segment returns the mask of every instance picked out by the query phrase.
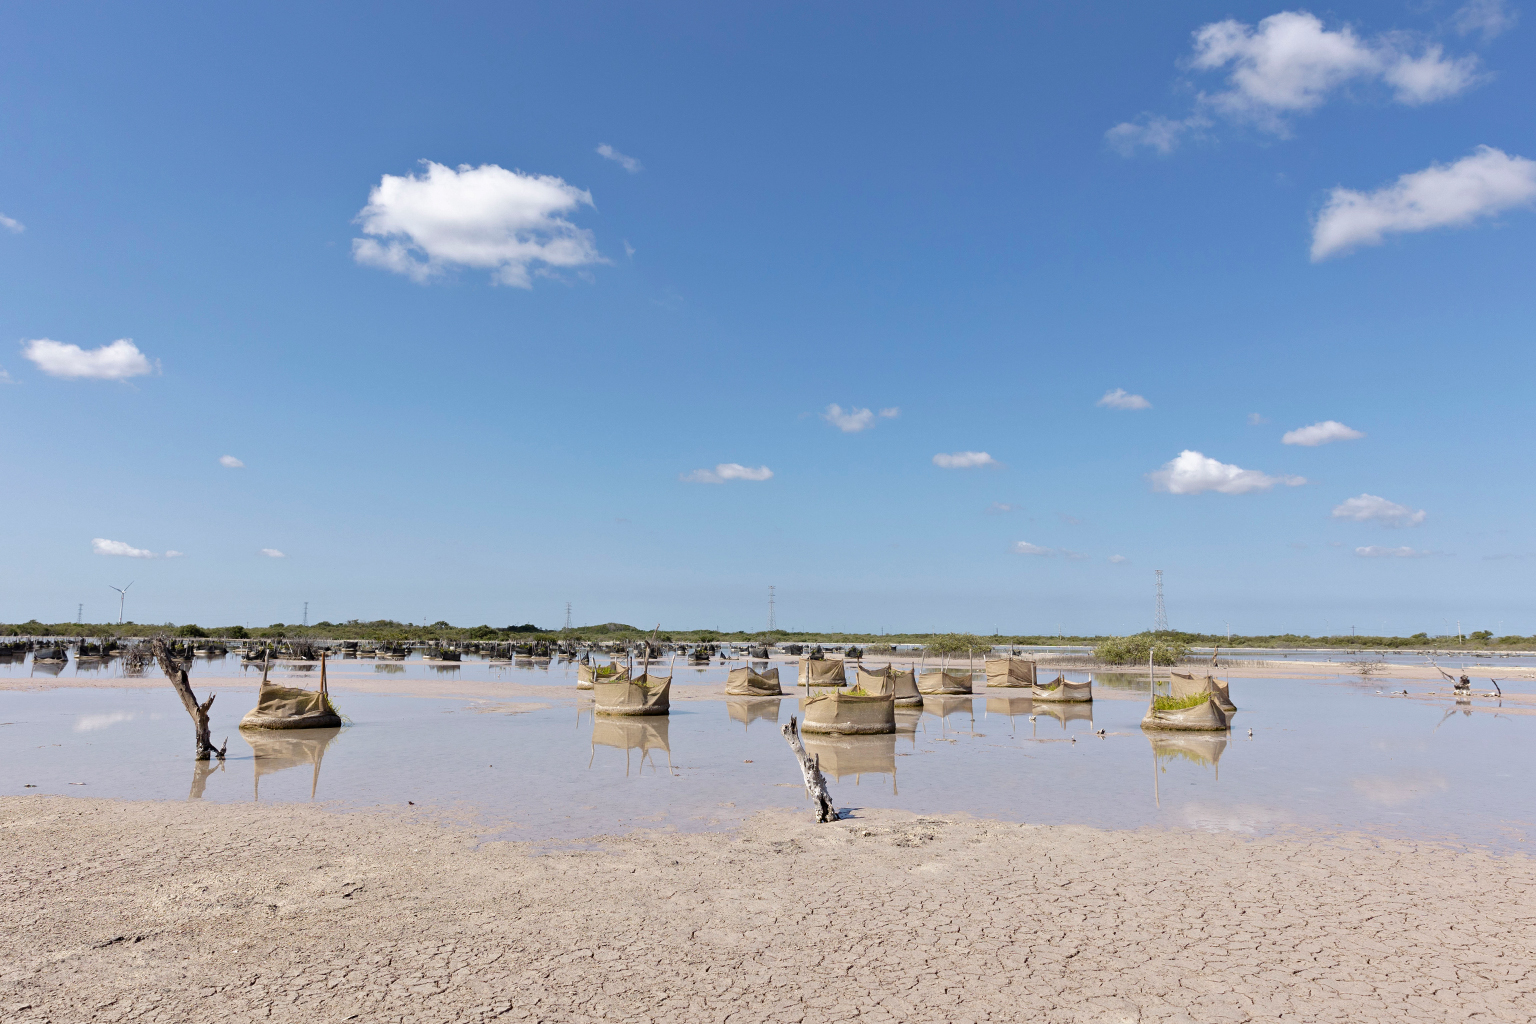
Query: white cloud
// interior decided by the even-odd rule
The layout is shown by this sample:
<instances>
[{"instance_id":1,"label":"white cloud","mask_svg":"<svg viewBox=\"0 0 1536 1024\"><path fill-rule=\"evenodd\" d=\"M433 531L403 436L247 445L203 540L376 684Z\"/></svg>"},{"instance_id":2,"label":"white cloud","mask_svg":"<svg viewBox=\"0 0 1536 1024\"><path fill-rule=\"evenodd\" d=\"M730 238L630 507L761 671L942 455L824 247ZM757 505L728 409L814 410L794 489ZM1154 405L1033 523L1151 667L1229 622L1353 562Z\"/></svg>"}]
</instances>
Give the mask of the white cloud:
<instances>
[{"instance_id":1,"label":"white cloud","mask_svg":"<svg viewBox=\"0 0 1536 1024\"><path fill-rule=\"evenodd\" d=\"M1151 408L1151 404L1143 396L1136 394L1130 394L1120 387L1106 392L1096 403L1097 406L1124 410L1142 410Z\"/></svg>"},{"instance_id":2,"label":"white cloud","mask_svg":"<svg viewBox=\"0 0 1536 1024\"><path fill-rule=\"evenodd\" d=\"M137 348L131 340L124 338L92 350L85 350L76 345L45 339L34 340L23 343L23 355L48 375L67 379L96 379L119 380L152 373L156 368Z\"/></svg>"},{"instance_id":3,"label":"white cloud","mask_svg":"<svg viewBox=\"0 0 1536 1024\"><path fill-rule=\"evenodd\" d=\"M1347 85L1357 81L1385 84L1398 102L1414 106L1452 96L1470 87L1477 79L1478 59L1474 55L1446 58L1443 46L1410 33L1394 32L1364 38L1348 25L1330 31L1318 17L1304 11L1284 11L1265 18L1255 26L1231 19L1205 24L1193 33L1193 53L1184 63L1191 71L1224 74L1226 84L1215 92L1200 92L1195 112L1181 119L1146 113L1139 122L1120 123L1106 133L1106 142L1127 156L1142 146L1166 155L1186 137L1201 134L1211 123L1206 113L1217 113L1285 137L1289 132L1286 117L1314 110Z\"/></svg>"},{"instance_id":4,"label":"white cloud","mask_svg":"<svg viewBox=\"0 0 1536 1024\"><path fill-rule=\"evenodd\" d=\"M632 174L640 172L644 168L639 161L622 153L605 143L598 146L595 151L603 157L619 164L628 172Z\"/></svg>"},{"instance_id":5,"label":"white cloud","mask_svg":"<svg viewBox=\"0 0 1536 1024\"><path fill-rule=\"evenodd\" d=\"M239 459L231 455L223 455L218 460L220 464L226 468L235 469L244 468L245 464Z\"/></svg>"},{"instance_id":6,"label":"white cloud","mask_svg":"<svg viewBox=\"0 0 1536 1024\"><path fill-rule=\"evenodd\" d=\"M176 558L183 557L185 553L175 550L168 550L164 553L166 558Z\"/></svg>"},{"instance_id":7,"label":"white cloud","mask_svg":"<svg viewBox=\"0 0 1536 1024\"><path fill-rule=\"evenodd\" d=\"M1328 420L1286 432L1282 437L1282 443L1287 445L1316 446L1337 441L1364 438L1365 434L1336 421Z\"/></svg>"},{"instance_id":8,"label":"white cloud","mask_svg":"<svg viewBox=\"0 0 1536 1024\"><path fill-rule=\"evenodd\" d=\"M942 468L971 468L998 464L988 453L982 452L963 451L950 454L935 454L932 460L933 464Z\"/></svg>"},{"instance_id":9,"label":"white cloud","mask_svg":"<svg viewBox=\"0 0 1536 1024\"><path fill-rule=\"evenodd\" d=\"M1460 35L1480 34L1485 43L1514 26L1518 19L1517 13L1509 7L1505 0L1471 0L1456 12L1453 18L1453 26Z\"/></svg>"},{"instance_id":10,"label":"white cloud","mask_svg":"<svg viewBox=\"0 0 1536 1024\"><path fill-rule=\"evenodd\" d=\"M1019 541L1014 544L1013 549L1015 553L1034 556L1050 556L1055 553L1053 549L1035 545L1026 541Z\"/></svg>"},{"instance_id":11,"label":"white cloud","mask_svg":"<svg viewBox=\"0 0 1536 1024\"><path fill-rule=\"evenodd\" d=\"M1273 476L1223 463L1192 450L1185 450L1159 470L1148 475L1155 490L1176 494L1195 494L1208 491L1234 495L1269 489L1275 485L1297 486L1307 483L1304 478L1297 476Z\"/></svg>"},{"instance_id":12,"label":"white cloud","mask_svg":"<svg viewBox=\"0 0 1536 1024\"><path fill-rule=\"evenodd\" d=\"M13 379L3 367L0 367L0 384L5 384L14 383Z\"/></svg>"},{"instance_id":13,"label":"white cloud","mask_svg":"<svg viewBox=\"0 0 1536 1024\"><path fill-rule=\"evenodd\" d=\"M273 548L264 548L260 550L260 554L266 557L273 558L283 558L287 557L284 552Z\"/></svg>"},{"instance_id":14,"label":"white cloud","mask_svg":"<svg viewBox=\"0 0 1536 1024\"><path fill-rule=\"evenodd\" d=\"M124 542L100 538L93 538L92 543L93 554L148 559L158 557L155 553L148 550L135 548Z\"/></svg>"},{"instance_id":15,"label":"white cloud","mask_svg":"<svg viewBox=\"0 0 1536 1024\"><path fill-rule=\"evenodd\" d=\"M1248 414L1247 423L1251 426L1267 424L1270 421L1259 413L1256 412Z\"/></svg>"},{"instance_id":16,"label":"white cloud","mask_svg":"<svg viewBox=\"0 0 1536 1024\"><path fill-rule=\"evenodd\" d=\"M1018 510L1018 506L1006 503L994 502L988 507L986 511L993 514L1008 513Z\"/></svg>"},{"instance_id":17,"label":"white cloud","mask_svg":"<svg viewBox=\"0 0 1536 1024\"><path fill-rule=\"evenodd\" d=\"M764 481L770 479L774 473L766 466L753 468L733 463L724 463L715 465L714 470L700 469L683 475L679 478L686 482L718 484L731 480Z\"/></svg>"},{"instance_id":18,"label":"white cloud","mask_svg":"<svg viewBox=\"0 0 1536 1024\"><path fill-rule=\"evenodd\" d=\"M593 205L590 194L555 177L524 174L491 164L453 168L425 160L426 170L423 175L384 175L356 219L369 238L353 239L353 257L360 263L401 273L420 283L457 266L491 270L493 281L517 287L531 288L530 269L535 263L556 268L571 268L603 262L589 230L576 227L562 215Z\"/></svg>"},{"instance_id":19,"label":"white cloud","mask_svg":"<svg viewBox=\"0 0 1536 1024\"><path fill-rule=\"evenodd\" d=\"M1426 520L1428 514L1423 510L1416 511L1378 496L1363 493L1357 497L1347 499L1332 510L1331 517L1363 522L1378 522L1393 527L1418 526Z\"/></svg>"},{"instance_id":20,"label":"white cloud","mask_svg":"<svg viewBox=\"0 0 1536 1024\"><path fill-rule=\"evenodd\" d=\"M1355 554L1360 557L1373 558L1410 558L1429 557L1433 552L1418 550L1407 546L1397 547L1374 546L1355 547Z\"/></svg>"},{"instance_id":21,"label":"white cloud","mask_svg":"<svg viewBox=\"0 0 1536 1024\"><path fill-rule=\"evenodd\" d=\"M1364 246L1381 244L1384 235L1467 225L1478 219L1530 204L1536 199L1536 161L1508 154L1488 146L1479 146L1472 154L1449 165L1434 164L1427 169L1402 175L1396 182L1369 193L1336 186L1314 223L1311 257L1314 262Z\"/></svg>"},{"instance_id":22,"label":"white cloud","mask_svg":"<svg viewBox=\"0 0 1536 1024\"><path fill-rule=\"evenodd\" d=\"M881 409L878 414L867 408L852 408L845 410L835 403L827 405L821 417L845 432L859 432L873 425L876 418L897 418L900 410L896 407Z\"/></svg>"},{"instance_id":23,"label":"white cloud","mask_svg":"<svg viewBox=\"0 0 1536 1024\"><path fill-rule=\"evenodd\" d=\"M26 230L24 225L20 222L3 214L0 214L0 226L12 233L20 234Z\"/></svg>"},{"instance_id":24,"label":"white cloud","mask_svg":"<svg viewBox=\"0 0 1536 1024\"><path fill-rule=\"evenodd\" d=\"M1145 113L1139 122L1122 122L1107 130L1104 137L1108 145L1128 158L1139 148L1146 148L1163 155L1171 153L1187 135L1198 135L1212 123L1208 119L1198 114L1182 119L1171 119L1163 116Z\"/></svg>"},{"instance_id":25,"label":"white cloud","mask_svg":"<svg viewBox=\"0 0 1536 1024\"><path fill-rule=\"evenodd\" d=\"M1127 562L1130 560L1122 555L1117 554L1109 556L1108 561L1113 564L1122 564Z\"/></svg>"}]
</instances>

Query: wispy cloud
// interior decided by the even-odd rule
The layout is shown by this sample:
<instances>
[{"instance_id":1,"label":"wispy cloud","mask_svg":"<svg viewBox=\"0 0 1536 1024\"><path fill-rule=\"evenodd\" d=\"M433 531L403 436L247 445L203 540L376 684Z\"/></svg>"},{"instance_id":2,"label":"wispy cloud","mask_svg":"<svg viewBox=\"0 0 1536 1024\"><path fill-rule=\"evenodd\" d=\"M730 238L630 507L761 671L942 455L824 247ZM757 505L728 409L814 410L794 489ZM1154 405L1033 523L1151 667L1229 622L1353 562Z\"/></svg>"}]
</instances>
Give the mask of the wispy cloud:
<instances>
[{"instance_id":1,"label":"wispy cloud","mask_svg":"<svg viewBox=\"0 0 1536 1024\"><path fill-rule=\"evenodd\" d=\"M1248 470L1210 458L1197 451L1185 450L1178 456L1148 476L1155 490L1173 494L1194 494L1209 491L1232 495L1268 490L1277 484L1297 486L1307 483L1305 478L1297 476L1271 476L1258 471Z\"/></svg>"},{"instance_id":2,"label":"wispy cloud","mask_svg":"<svg viewBox=\"0 0 1536 1024\"><path fill-rule=\"evenodd\" d=\"M767 466L753 468L733 463L718 464L712 469L698 469L679 477L685 482L719 484L732 480L763 481L770 479L774 474Z\"/></svg>"},{"instance_id":3,"label":"wispy cloud","mask_svg":"<svg viewBox=\"0 0 1536 1024\"><path fill-rule=\"evenodd\" d=\"M1468 156L1448 165L1434 164L1425 170L1404 174L1396 182L1369 193L1335 187L1314 223L1311 257L1314 262L1350 252L1362 246L1381 244L1386 235L1419 232L1438 228L1467 226L1478 220L1536 202L1536 161L1508 154L1484 144Z\"/></svg>"},{"instance_id":4,"label":"wispy cloud","mask_svg":"<svg viewBox=\"0 0 1536 1024\"><path fill-rule=\"evenodd\" d=\"M1334 508L1331 514L1333 518L1346 519L1358 522L1377 522L1391 527L1418 526L1426 520L1428 514L1423 510L1413 510L1408 507L1368 493L1346 500Z\"/></svg>"},{"instance_id":5,"label":"wispy cloud","mask_svg":"<svg viewBox=\"0 0 1536 1024\"><path fill-rule=\"evenodd\" d=\"M1327 420L1286 432L1281 439L1283 444L1313 447L1337 441L1358 439L1367 436L1362 432L1355 430L1337 421Z\"/></svg>"},{"instance_id":6,"label":"wispy cloud","mask_svg":"<svg viewBox=\"0 0 1536 1024\"><path fill-rule=\"evenodd\" d=\"M1259 413L1254 412L1247 415L1247 423L1251 426L1263 425L1271 422Z\"/></svg>"},{"instance_id":7,"label":"wispy cloud","mask_svg":"<svg viewBox=\"0 0 1536 1024\"><path fill-rule=\"evenodd\" d=\"M175 558L184 557L184 553L176 550L168 550L164 553L166 558Z\"/></svg>"},{"instance_id":8,"label":"wispy cloud","mask_svg":"<svg viewBox=\"0 0 1536 1024\"><path fill-rule=\"evenodd\" d=\"M1263 19L1255 26L1232 19L1204 24L1193 33L1193 51L1182 64L1193 73L1225 75L1222 88L1199 92L1195 111L1179 119L1145 112L1139 119L1114 126L1105 133L1107 144L1127 155L1143 148L1166 155L1187 138L1203 134L1218 116L1284 137L1290 134L1289 118L1315 110L1354 82L1374 82L1388 89L1398 103L1415 106L1455 96L1477 83L1479 62L1475 55L1447 56L1443 45L1425 36L1395 31L1364 38L1348 25L1329 30L1318 17L1303 11L1284 11ZM1483 24L1478 15L1468 15L1468 24Z\"/></svg>"},{"instance_id":9,"label":"wispy cloud","mask_svg":"<svg viewBox=\"0 0 1536 1024\"><path fill-rule=\"evenodd\" d=\"M1058 516L1062 522L1068 525L1085 525L1086 521L1084 519L1063 513L1058 513Z\"/></svg>"},{"instance_id":10,"label":"wispy cloud","mask_svg":"<svg viewBox=\"0 0 1536 1024\"><path fill-rule=\"evenodd\" d=\"M877 418L895 418L899 415L900 409L895 407L882 409L877 413L867 408L856 407L844 410L839 404L828 404L821 417L844 432L852 433L862 431L874 425Z\"/></svg>"},{"instance_id":11,"label":"wispy cloud","mask_svg":"<svg viewBox=\"0 0 1536 1024\"><path fill-rule=\"evenodd\" d=\"M421 284L457 266L489 270L494 282L529 289L533 267L567 269L605 262L597 250L592 232L572 224L565 216L593 203L590 193L553 176L526 174L492 164L454 168L426 160L423 175L384 175L356 220L367 237L352 240L355 261L401 274Z\"/></svg>"},{"instance_id":12,"label":"wispy cloud","mask_svg":"<svg viewBox=\"0 0 1536 1024\"><path fill-rule=\"evenodd\" d=\"M153 373L156 368L135 345L131 339L124 338L94 349L86 350L77 345L42 339L23 342L23 355L46 374L65 379L93 379L120 380Z\"/></svg>"},{"instance_id":13,"label":"wispy cloud","mask_svg":"<svg viewBox=\"0 0 1536 1024\"><path fill-rule=\"evenodd\" d=\"M1130 559L1122 555L1116 554L1108 557L1108 561L1113 564L1122 564L1127 563Z\"/></svg>"},{"instance_id":14,"label":"wispy cloud","mask_svg":"<svg viewBox=\"0 0 1536 1024\"><path fill-rule=\"evenodd\" d=\"M1518 13L1504 0L1470 0L1454 14L1452 24L1456 31L1463 36L1474 34L1480 35L1485 43L1513 27L1518 19Z\"/></svg>"},{"instance_id":15,"label":"wispy cloud","mask_svg":"<svg viewBox=\"0 0 1536 1024\"><path fill-rule=\"evenodd\" d=\"M102 555L146 559L150 559L158 557L155 552L144 549L135 548L125 542L101 538L93 538L91 543L93 552L98 555Z\"/></svg>"},{"instance_id":16,"label":"wispy cloud","mask_svg":"<svg viewBox=\"0 0 1536 1024\"><path fill-rule=\"evenodd\" d=\"M25 231L25 225L14 219L3 214L0 214L0 227L14 234L19 234Z\"/></svg>"},{"instance_id":17,"label":"wispy cloud","mask_svg":"<svg viewBox=\"0 0 1536 1024\"><path fill-rule=\"evenodd\" d=\"M989 513L996 514L1010 513L1018 510L1018 506L1011 504L998 502L994 502L985 510Z\"/></svg>"},{"instance_id":18,"label":"wispy cloud","mask_svg":"<svg viewBox=\"0 0 1536 1024\"><path fill-rule=\"evenodd\" d=\"M285 553L280 550L273 548L263 548L259 550L261 555L270 558L286 558Z\"/></svg>"},{"instance_id":19,"label":"wispy cloud","mask_svg":"<svg viewBox=\"0 0 1536 1024\"><path fill-rule=\"evenodd\" d=\"M1023 555L1036 556L1051 556L1055 554L1055 550L1051 548L1039 546L1026 541L1018 541L1013 546L1013 552Z\"/></svg>"},{"instance_id":20,"label":"wispy cloud","mask_svg":"<svg viewBox=\"0 0 1536 1024\"><path fill-rule=\"evenodd\" d=\"M987 452L964 451L947 454L941 453L933 456L932 460L933 464L942 468L952 469L957 468L970 468L999 465Z\"/></svg>"},{"instance_id":21,"label":"wispy cloud","mask_svg":"<svg viewBox=\"0 0 1536 1024\"><path fill-rule=\"evenodd\" d=\"M1151 408L1151 403L1139 394L1131 394L1120 387L1106 392L1096 403L1097 406L1123 410L1143 410Z\"/></svg>"},{"instance_id":22,"label":"wispy cloud","mask_svg":"<svg viewBox=\"0 0 1536 1024\"><path fill-rule=\"evenodd\" d=\"M239 459L231 455L223 455L218 460L220 464L226 468L235 469L245 468L245 464Z\"/></svg>"},{"instance_id":23,"label":"wispy cloud","mask_svg":"<svg viewBox=\"0 0 1536 1024\"><path fill-rule=\"evenodd\" d=\"M636 159L622 153L605 143L596 147L596 152L601 156L618 164L631 174L637 173L643 170L642 164Z\"/></svg>"},{"instance_id":24,"label":"wispy cloud","mask_svg":"<svg viewBox=\"0 0 1536 1024\"><path fill-rule=\"evenodd\" d=\"M1418 558L1431 556L1433 552L1415 549L1407 546L1396 547L1372 546L1356 547L1354 552L1357 556L1367 558Z\"/></svg>"}]
</instances>

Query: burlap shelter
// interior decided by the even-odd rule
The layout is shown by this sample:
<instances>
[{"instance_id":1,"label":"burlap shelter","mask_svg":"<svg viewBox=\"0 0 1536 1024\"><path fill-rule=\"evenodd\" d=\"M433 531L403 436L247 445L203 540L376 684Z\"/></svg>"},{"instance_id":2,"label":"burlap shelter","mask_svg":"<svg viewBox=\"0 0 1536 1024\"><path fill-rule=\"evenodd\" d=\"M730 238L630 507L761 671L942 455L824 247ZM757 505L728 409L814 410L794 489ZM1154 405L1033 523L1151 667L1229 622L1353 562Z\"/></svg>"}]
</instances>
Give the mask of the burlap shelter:
<instances>
[{"instance_id":1,"label":"burlap shelter","mask_svg":"<svg viewBox=\"0 0 1536 1024\"><path fill-rule=\"evenodd\" d=\"M1174 697L1185 697L1204 692L1212 693L1223 710L1229 714L1237 710L1230 697L1228 684L1211 676L1198 677L1191 674L1173 673L1171 677L1171 692Z\"/></svg>"},{"instance_id":2,"label":"burlap shelter","mask_svg":"<svg viewBox=\"0 0 1536 1024\"><path fill-rule=\"evenodd\" d=\"M577 689L584 690L590 690L594 688L594 683L599 680L608 681L617 681L628 678L629 666L614 662L606 665L578 664L578 672Z\"/></svg>"},{"instance_id":3,"label":"burlap shelter","mask_svg":"<svg viewBox=\"0 0 1536 1024\"><path fill-rule=\"evenodd\" d=\"M257 705L241 719L239 729L277 729L284 730L340 727L342 719L329 706L324 694L318 691L282 686L264 681L259 688Z\"/></svg>"},{"instance_id":4,"label":"burlap shelter","mask_svg":"<svg viewBox=\"0 0 1536 1024\"><path fill-rule=\"evenodd\" d=\"M1036 679L1036 662L1030 659L1008 657L1001 659L988 660L985 664L986 670L986 684L988 688L1005 688L1034 686Z\"/></svg>"},{"instance_id":5,"label":"burlap shelter","mask_svg":"<svg viewBox=\"0 0 1536 1024\"><path fill-rule=\"evenodd\" d=\"M1143 731L1165 731L1224 732L1230 728L1230 719L1217 702L1214 694L1208 694L1206 702L1190 708L1168 711L1149 709L1141 724Z\"/></svg>"},{"instance_id":6,"label":"burlap shelter","mask_svg":"<svg viewBox=\"0 0 1536 1024\"><path fill-rule=\"evenodd\" d=\"M915 669L896 669L892 668L889 673L892 680L895 702L898 707L920 707L923 702L923 696L918 687Z\"/></svg>"},{"instance_id":7,"label":"burlap shelter","mask_svg":"<svg viewBox=\"0 0 1536 1024\"><path fill-rule=\"evenodd\" d=\"M971 694L973 690L973 677L971 669L945 668L922 669L917 681L917 688L922 695L952 695Z\"/></svg>"},{"instance_id":8,"label":"burlap shelter","mask_svg":"<svg viewBox=\"0 0 1536 1024\"><path fill-rule=\"evenodd\" d=\"M599 681L594 683L594 711L600 715L669 715L671 677L653 677L643 674L633 679L626 678L613 681Z\"/></svg>"},{"instance_id":9,"label":"burlap shelter","mask_svg":"<svg viewBox=\"0 0 1536 1024\"><path fill-rule=\"evenodd\" d=\"M835 691L804 698L800 702L804 715L801 731L808 733L872 734L895 732L894 700L890 697L872 696L855 696Z\"/></svg>"},{"instance_id":10,"label":"burlap shelter","mask_svg":"<svg viewBox=\"0 0 1536 1024\"><path fill-rule=\"evenodd\" d=\"M894 681L892 677L890 665L883 668L869 669L859 668L856 673L857 687L866 694L872 696L889 696L894 697Z\"/></svg>"},{"instance_id":11,"label":"burlap shelter","mask_svg":"<svg viewBox=\"0 0 1536 1024\"><path fill-rule=\"evenodd\" d=\"M780 684L778 667L770 668L760 674L748 665L729 671L725 694L733 696L777 696L783 693Z\"/></svg>"},{"instance_id":12,"label":"burlap shelter","mask_svg":"<svg viewBox=\"0 0 1536 1024\"><path fill-rule=\"evenodd\" d=\"M1055 679L1045 684L1037 682L1032 687L1032 698L1037 701L1048 702L1086 702L1092 700L1092 687L1091 680L1079 683L1067 681L1062 675L1058 675Z\"/></svg>"},{"instance_id":13,"label":"burlap shelter","mask_svg":"<svg viewBox=\"0 0 1536 1024\"><path fill-rule=\"evenodd\" d=\"M809 680L809 686L845 686L846 682L844 662L840 660L820 659L801 659L799 663L798 685L805 686Z\"/></svg>"}]
</instances>

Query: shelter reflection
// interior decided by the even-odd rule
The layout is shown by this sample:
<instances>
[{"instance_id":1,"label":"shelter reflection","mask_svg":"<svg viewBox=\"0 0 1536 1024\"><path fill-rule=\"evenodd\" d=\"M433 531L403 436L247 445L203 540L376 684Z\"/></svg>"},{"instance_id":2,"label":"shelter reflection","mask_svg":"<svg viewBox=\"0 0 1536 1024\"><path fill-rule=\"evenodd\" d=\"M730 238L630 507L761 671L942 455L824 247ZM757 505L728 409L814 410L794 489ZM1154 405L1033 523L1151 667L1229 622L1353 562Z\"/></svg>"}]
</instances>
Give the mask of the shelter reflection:
<instances>
[{"instance_id":1,"label":"shelter reflection","mask_svg":"<svg viewBox=\"0 0 1536 1024\"><path fill-rule=\"evenodd\" d=\"M854 776L857 785L862 774L885 775L891 776L892 792L896 795L896 734L877 734L857 735L805 733L802 737L807 753L818 758L822 772L836 780Z\"/></svg>"},{"instance_id":2,"label":"shelter reflection","mask_svg":"<svg viewBox=\"0 0 1536 1024\"><path fill-rule=\"evenodd\" d=\"M753 721L763 720L776 724L778 720L781 698L773 697L760 698L732 696L725 699L730 720L741 722L746 729Z\"/></svg>"},{"instance_id":3,"label":"shelter reflection","mask_svg":"<svg viewBox=\"0 0 1536 1024\"><path fill-rule=\"evenodd\" d=\"M1196 732L1161 732L1149 731L1144 733L1149 740L1153 754L1155 804L1160 807L1160 789L1159 776L1165 770L1162 761L1186 760L1198 766L1212 768L1219 781L1219 760L1229 741L1226 733Z\"/></svg>"},{"instance_id":4,"label":"shelter reflection","mask_svg":"<svg viewBox=\"0 0 1536 1024\"><path fill-rule=\"evenodd\" d=\"M940 721L942 731L948 730L950 716L967 715L971 732L974 732L974 698L970 696L959 696L924 694L922 708L924 715L937 717Z\"/></svg>"},{"instance_id":5,"label":"shelter reflection","mask_svg":"<svg viewBox=\"0 0 1536 1024\"><path fill-rule=\"evenodd\" d=\"M668 729L670 720L664 716L594 716L592 736L592 756L589 760L589 770L594 764L597 746L602 746L625 750L626 776L630 775L635 752L639 752L638 764L633 765L634 773L640 775L648 759L654 771L660 771L653 753L658 750L666 754L668 770L672 772Z\"/></svg>"},{"instance_id":6,"label":"shelter reflection","mask_svg":"<svg viewBox=\"0 0 1536 1024\"><path fill-rule=\"evenodd\" d=\"M252 748L255 761L253 799L259 800L259 782L262 777L291 768L306 765L312 766L311 799L315 798L323 755L330 744L341 732L340 727L334 727L289 730L248 729L241 732L241 736Z\"/></svg>"}]
</instances>

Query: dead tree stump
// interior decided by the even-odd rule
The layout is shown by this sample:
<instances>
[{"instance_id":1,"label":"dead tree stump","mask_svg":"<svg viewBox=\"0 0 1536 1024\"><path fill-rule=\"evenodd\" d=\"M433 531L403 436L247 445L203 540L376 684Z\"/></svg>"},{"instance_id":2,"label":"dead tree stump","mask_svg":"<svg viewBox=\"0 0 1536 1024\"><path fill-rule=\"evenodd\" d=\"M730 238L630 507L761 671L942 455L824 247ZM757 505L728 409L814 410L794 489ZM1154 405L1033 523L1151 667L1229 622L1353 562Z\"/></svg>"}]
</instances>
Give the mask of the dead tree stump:
<instances>
[{"instance_id":1,"label":"dead tree stump","mask_svg":"<svg viewBox=\"0 0 1536 1024\"><path fill-rule=\"evenodd\" d=\"M840 820L827 787L827 783L819 767L819 757L813 757L806 752L799 734L796 717L792 716L790 722L780 729L797 758L802 772L807 795L816 801L818 809L818 823Z\"/></svg>"},{"instance_id":2,"label":"dead tree stump","mask_svg":"<svg viewBox=\"0 0 1536 1024\"><path fill-rule=\"evenodd\" d=\"M224 759L227 748L227 738L223 747L214 749L209 733L208 713L216 695L212 695L199 705L191 688L187 672L173 657L163 639L157 638L152 643L153 653L193 721L196 733L196 760L205 761L216 755L220 760Z\"/></svg>"}]
</instances>

